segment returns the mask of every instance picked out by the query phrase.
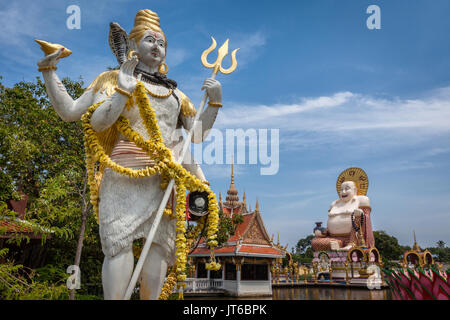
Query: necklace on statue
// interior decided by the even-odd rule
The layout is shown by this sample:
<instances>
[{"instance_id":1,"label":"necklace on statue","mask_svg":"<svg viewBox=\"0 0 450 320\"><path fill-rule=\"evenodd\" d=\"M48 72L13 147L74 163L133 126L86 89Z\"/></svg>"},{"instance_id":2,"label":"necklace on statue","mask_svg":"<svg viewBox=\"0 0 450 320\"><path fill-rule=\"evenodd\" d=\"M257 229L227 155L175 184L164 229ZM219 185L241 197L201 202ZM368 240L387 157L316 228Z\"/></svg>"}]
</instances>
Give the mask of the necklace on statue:
<instances>
[{"instance_id":1,"label":"necklace on statue","mask_svg":"<svg viewBox=\"0 0 450 320\"><path fill-rule=\"evenodd\" d=\"M359 231L363 224L364 220L364 214L361 215L361 218L359 226L356 226L354 217L354 213L353 211L351 217L352 225L353 229L357 232Z\"/></svg>"},{"instance_id":2,"label":"necklace on statue","mask_svg":"<svg viewBox=\"0 0 450 320\"><path fill-rule=\"evenodd\" d=\"M169 89L168 93L164 94L157 94L152 92L147 88L145 88L146 92L152 96L153 97L161 99L169 97L171 94L172 96L173 90L171 89Z\"/></svg>"}]
</instances>

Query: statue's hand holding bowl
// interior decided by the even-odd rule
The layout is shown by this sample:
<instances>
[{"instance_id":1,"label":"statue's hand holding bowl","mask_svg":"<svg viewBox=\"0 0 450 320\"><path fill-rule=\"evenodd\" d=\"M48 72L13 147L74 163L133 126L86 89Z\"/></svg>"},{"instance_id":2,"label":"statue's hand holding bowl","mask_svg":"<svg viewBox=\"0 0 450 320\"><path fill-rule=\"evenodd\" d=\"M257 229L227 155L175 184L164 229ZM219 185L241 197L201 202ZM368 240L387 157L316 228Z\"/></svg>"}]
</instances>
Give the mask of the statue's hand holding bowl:
<instances>
[{"instance_id":1,"label":"statue's hand holding bowl","mask_svg":"<svg viewBox=\"0 0 450 320\"><path fill-rule=\"evenodd\" d=\"M314 231L314 235L317 237L326 237L326 234L325 233L318 229Z\"/></svg>"},{"instance_id":2,"label":"statue's hand holding bowl","mask_svg":"<svg viewBox=\"0 0 450 320\"><path fill-rule=\"evenodd\" d=\"M205 80L201 89L203 90L205 89L207 93L208 97L211 102L221 103L222 99L222 90L221 83L215 79L209 78Z\"/></svg>"},{"instance_id":3,"label":"statue's hand holding bowl","mask_svg":"<svg viewBox=\"0 0 450 320\"><path fill-rule=\"evenodd\" d=\"M138 59L135 55L130 58L121 65L118 77L118 87L131 93L135 90L137 83L137 81L133 74L136 66L139 61Z\"/></svg>"},{"instance_id":4,"label":"statue's hand holding bowl","mask_svg":"<svg viewBox=\"0 0 450 320\"><path fill-rule=\"evenodd\" d=\"M59 50L55 51L55 52L45 56L44 58L38 61L38 63L37 63L40 68L43 67L51 67L49 66L55 67L59 60L65 48L60 48Z\"/></svg>"}]
</instances>

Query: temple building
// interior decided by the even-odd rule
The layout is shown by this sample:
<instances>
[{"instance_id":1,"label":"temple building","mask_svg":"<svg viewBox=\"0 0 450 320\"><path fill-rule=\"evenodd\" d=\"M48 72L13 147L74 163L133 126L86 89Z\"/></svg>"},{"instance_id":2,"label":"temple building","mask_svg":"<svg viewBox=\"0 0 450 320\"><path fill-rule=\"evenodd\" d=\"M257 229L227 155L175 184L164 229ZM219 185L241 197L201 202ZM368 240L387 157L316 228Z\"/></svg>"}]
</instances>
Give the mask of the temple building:
<instances>
[{"instance_id":1,"label":"temple building","mask_svg":"<svg viewBox=\"0 0 450 320\"><path fill-rule=\"evenodd\" d=\"M22 198L21 200L8 200L7 205L9 210L13 211L18 215L15 218L7 216L0 217L0 249L8 248L8 253L0 258L0 264L4 263L8 260L12 260L17 264L30 268L38 268L43 266L45 262L47 251L47 246L43 245L42 238L51 239L53 232L26 220L26 210L28 199L27 195L19 191ZM24 239L19 242L9 242L8 239L19 239Z\"/></svg>"},{"instance_id":2,"label":"temple building","mask_svg":"<svg viewBox=\"0 0 450 320\"><path fill-rule=\"evenodd\" d=\"M435 263L432 255L430 251L426 249L424 251L418 244L416 238L415 231L414 233L414 244L411 250L405 251L403 257L403 267L405 268L409 267L409 268L413 269L417 267L423 268L425 266L431 266Z\"/></svg>"},{"instance_id":3,"label":"temple building","mask_svg":"<svg viewBox=\"0 0 450 320\"><path fill-rule=\"evenodd\" d=\"M225 201L219 195L219 206L225 216L231 217L236 214L242 214L243 222L237 225L234 235L230 237L226 243L214 250L216 258L222 265L221 271L212 271L206 270L205 265L208 261L210 254L210 250L204 243L200 243L196 249L189 255L195 267L195 280L205 279L210 280L221 280L219 286L227 295L236 296L272 296L272 281L271 268L276 259L284 258L285 253L276 246L268 235L261 214L258 199L254 211L247 207L245 191L241 202L234 181L233 165L231 175L231 183Z\"/></svg>"}]
</instances>

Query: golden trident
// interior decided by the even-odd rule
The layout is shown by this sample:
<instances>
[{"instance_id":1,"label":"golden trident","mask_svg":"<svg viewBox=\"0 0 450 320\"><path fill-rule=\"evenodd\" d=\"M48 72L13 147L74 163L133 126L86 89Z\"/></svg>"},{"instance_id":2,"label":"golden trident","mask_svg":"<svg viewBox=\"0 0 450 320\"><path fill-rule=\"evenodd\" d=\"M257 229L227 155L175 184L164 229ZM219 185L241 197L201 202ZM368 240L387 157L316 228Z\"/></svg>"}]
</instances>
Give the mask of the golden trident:
<instances>
[{"instance_id":1,"label":"golden trident","mask_svg":"<svg viewBox=\"0 0 450 320\"><path fill-rule=\"evenodd\" d=\"M139 258L123 298L125 301L130 299L137 282L146 258L162 216L172 190L174 186L175 180L171 179L166 189L163 197L150 230L147 236ZM228 53L228 38L218 51L218 57L214 64L209 64L206 59L209 53L211 53L216 47L216 40L211 36L213 43L209 48L203 52L201 59L204 66L208 68L213 68L213 72L211 78L215 79L215 77L219 71L225 74L230 74L237 68L236 53L239 49L235 49L231 54L232 64L230 68L224 70L221 66L222 61ZM179 158L179 163L183 163L186 154L193 134L200 115L206 102L207 96L206 91L194 118L192 126L188 133L186 139L185 137L183 148ZM184 290L181 287L180 290Z\"/></svg>"},{"instance_id":2,"label":"golden trident","mask_svg":"<svg viewBox=\"0 0 450 320\"><path fill-rule=\"evenodd\" d=\"M218 52L218 56L216 60L213 64L208 63L207 56L216 48L217 44L214 38L211 36L212 42L210 47L204 51L201 57L202 64L207 68L213 68L213 74L216 75L219 71L224 74L229 74L236 70L237 65L236 54L239 48L232 51L231 56L232 61L232 65L227 69L222 68L221 64L223 60L228 53L228 43L229 39L227 39L223 45L219 48Z\"/></svg>"}]
</instances>

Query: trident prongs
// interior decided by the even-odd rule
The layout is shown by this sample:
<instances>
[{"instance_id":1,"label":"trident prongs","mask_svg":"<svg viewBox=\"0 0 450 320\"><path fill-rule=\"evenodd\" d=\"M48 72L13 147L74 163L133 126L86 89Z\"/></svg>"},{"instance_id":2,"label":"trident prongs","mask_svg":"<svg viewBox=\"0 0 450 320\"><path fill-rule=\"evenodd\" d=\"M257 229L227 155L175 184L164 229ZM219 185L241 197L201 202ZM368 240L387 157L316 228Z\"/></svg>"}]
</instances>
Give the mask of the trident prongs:
<instances>
[{"instance_id":1,"label":"trident prongs","mask_svg":"<svg viewBox=\"0 0 450 320\"><path fill-rule=\"evenodd\" d=\"M216 48L217 44L214 38L211 36L212 41L212 45L202 53L201 60L203 65L207 68L213 68L213 74L217 74L219 71L224 74L229 74L236 70L237 65L236 52L240 49L236 49L232 51L231 56L232 62L231 66L227 69L222 68L221 64L223 60L228 53L228 38L225 42L218 50L218 55L216 61L212 64L208 63L207 56Z\"/></svg>"}]
</instances>

